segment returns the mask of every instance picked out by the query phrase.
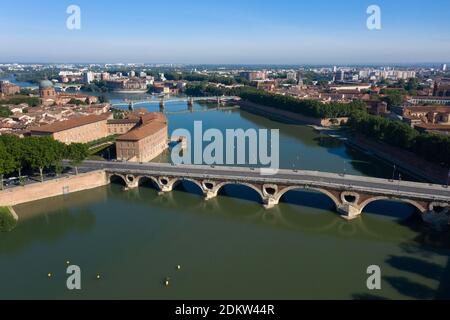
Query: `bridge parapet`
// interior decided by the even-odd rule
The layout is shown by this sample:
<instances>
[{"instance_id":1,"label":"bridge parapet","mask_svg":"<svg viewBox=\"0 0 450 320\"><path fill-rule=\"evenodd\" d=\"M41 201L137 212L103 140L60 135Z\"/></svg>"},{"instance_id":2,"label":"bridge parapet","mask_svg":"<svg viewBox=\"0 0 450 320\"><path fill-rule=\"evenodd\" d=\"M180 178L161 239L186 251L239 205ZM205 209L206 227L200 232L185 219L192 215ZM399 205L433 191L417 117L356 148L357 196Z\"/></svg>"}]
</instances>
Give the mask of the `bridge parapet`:
<instances>
[{"instance_id":1,"label":"bridge parapet","mask_svg":"<svg viewBox=\"0 0 450 320\"><path fill-rule=\"evenodd\" d=\"M117 176L122 178L128 189L138 188L144 178L152 180L161 193L171 192L176 186L184 181L190 181L199 187L204 196L205 200L216 198L221 190L227 185L242 185L254 190L260 197L262 205L268 209L275 207L289 191L298 190L304 190L322 193L329 197L335 205L337 211L344 219L351 220L360 217L366 207L372 202L382 200L391 200L405 202L417 208L425 222L436 225L448 225L450 221L450 198L446 201L437 200L431 196L401 192L396 193L383 191L376 188L364 188L344 184L338 185L330 183L294 180L290 181L279 181L273 178L273 184L268 180L264 180L259 177L244 176L239 177L231 175L221 177L208 174L190 174L186 172L174 173L159 171L146 174L138 170L135 172L127 170L107 170L108 177Z\"/></svg>"}]
</instances>

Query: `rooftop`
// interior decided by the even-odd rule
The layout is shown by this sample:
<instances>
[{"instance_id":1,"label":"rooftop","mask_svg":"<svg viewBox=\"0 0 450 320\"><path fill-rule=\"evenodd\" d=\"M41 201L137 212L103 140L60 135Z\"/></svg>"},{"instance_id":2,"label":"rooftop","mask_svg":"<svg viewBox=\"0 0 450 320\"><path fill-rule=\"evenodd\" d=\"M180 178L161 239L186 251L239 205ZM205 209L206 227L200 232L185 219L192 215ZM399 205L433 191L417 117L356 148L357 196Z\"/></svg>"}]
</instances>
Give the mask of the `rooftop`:
<instances>
[{"instance_id":1,"label":"rooftop","mask_svg":"<svg viewBox=\"0 0 450 320\"><path fill-rule=\"evenodd\" d=\"M95 123L101 121L105 121L113 115L110 113L100 115L93 115L78 117L73 118L65 121L61 121L39 127L31 128L31 132L44 133L54 133L63 131L90 124Z\"/></svg>"},{"instance_id":2,"label":"rooftop","mask_svg":"<svg viewBox=\"0 0 450 320\"><path fill-rule=\"evenodd\" d=\"M163 129L167 127L167 119L164 114L160 113L149 113L142 117L141 116L142 124L140 127L136 128L121 136L116 140L121 141L138 141L143 139L158 132Z\"/></svg>"}]
</instances>

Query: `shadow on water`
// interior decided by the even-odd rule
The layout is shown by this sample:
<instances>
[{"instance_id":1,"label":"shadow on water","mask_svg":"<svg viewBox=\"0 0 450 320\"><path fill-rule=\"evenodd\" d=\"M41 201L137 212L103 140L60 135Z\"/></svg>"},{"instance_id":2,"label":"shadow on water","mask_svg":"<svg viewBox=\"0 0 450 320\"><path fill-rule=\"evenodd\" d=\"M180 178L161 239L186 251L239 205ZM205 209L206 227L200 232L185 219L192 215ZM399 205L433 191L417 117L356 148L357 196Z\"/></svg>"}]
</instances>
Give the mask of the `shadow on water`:
<instances>
[{"instance_id":1,"label":"shadow on water","mask_svg":"<svg viewBox=\"0 0 450 320\"><path fill-rule=\"evenodd\" d=\"M233 184L228 184L223 187L219 190L218 196L226 197L231 198L254 202L254 203L261 204L262 200L260 194L256 191L249 187L241 185Z\"/></svg>"},{"instance_id":2,"label":"shadow on water","mask_svg":"<svg viewBox=\"0 0 450 320\"><path fill-rule=\"evenodd\" d=\"M402 295L408 299L431 300L450 300L450 232L447 228L444 232L435 230L425 224L419 214L415 213L408 217L397 220L397 223L415 232L417 235L411 240L401 244L400 247L404 255L392 255L387 258L385 263L394 269L402 273L398 276L383 276L383 281ZM381 295L361 293L352 295L354 299L372 300L381 299L386 299ZM419 280L415 280L410 276L414 274L414 279L423 279L423 281L432 281L438 283L438 289L433 288ZM438 257L448 260L445 266L430 261Z\"/></svg>"},{"instance_id":3,"label":"shadow on water","mask_svg":"<svg viewBox=\"0 0 450 320\"><path fill-rule=\"evenodd\" d=\"M404 202L392 200L377 200L369 204L364 208L363 213L365 215L371 214L375 215L379 215L401 220L408 220L412 216L416 216L420 217L420 214L417 208L410 204Z\"/></svg>"},{"instance_id":4,"label":"shadow on water","mask_svg":"<svg viewBox=\"0 0 450 320\"><path fill-rule=\"evenodd\" d=\"M65 208L58 210L58 214L54 215L50 213L35 217L20 223L16 229L9 233L2 234L0 239L0 255L16 254L16 253L26 249L37 242L48 243L56 243L70 233L87 233L95 227L96 221L95 213L89 209L85 208L74 210Z\"/></svg>"},{"instance_id":5,"label":"shadow on water","mask_svg":"<svg viewBox=\"0 0 450 320\"><path fill-rule=\"evenodd\" d=\"M174 186L174 191L179 191L195 195L202 196L203 196L203 192L200 186L199 186L193 182L188 180L184 180Z\"/></svg>"},{"instance_id":6,"label":"shadow on water","mask_svg":"<svg viewBox=\"0 0 450 320\"><path fill-rule=\"evenodd\" d=\"M96 217L95 213L92 209L92 205L107 201L107 188L97 188L84 192L74 193L70 195L50 198L40 201L33 202L20 205L14 207L19 217L19 223L13 231L0 234L0 255L7 254L14 254L26 249L30 246L37 242L56 243L64 237L73 232L78 233L86 233L95 228L96 221Z\"/></svg>"},{"instance_id":7,"label":"shadow on water","mask_svg":"<svg viewBox=\"0 0 450 320\"><path fill-rule=\"evenodd\" d=\"M309 191L299 189L295 189L287 192L281 198L279 202L293 205L306 207L323 210L334 211L336 207L333 201L326 195L319 192Z\"/></svg>"}]
</instances>

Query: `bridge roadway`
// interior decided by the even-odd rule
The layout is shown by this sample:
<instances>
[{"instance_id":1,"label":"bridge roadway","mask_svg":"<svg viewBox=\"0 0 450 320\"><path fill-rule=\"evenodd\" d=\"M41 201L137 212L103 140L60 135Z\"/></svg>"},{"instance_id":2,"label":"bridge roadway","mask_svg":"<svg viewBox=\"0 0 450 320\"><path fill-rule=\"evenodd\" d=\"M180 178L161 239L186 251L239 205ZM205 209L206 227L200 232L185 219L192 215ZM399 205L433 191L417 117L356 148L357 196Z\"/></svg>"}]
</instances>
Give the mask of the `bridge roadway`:
<instances>
[{"instance_id":1,"label":"bridge roadway","mask_svg":"<svg viewBox=\"0 0 450 320\"><path fill-rule=\"evenodd\" d=\"M396 181L376 178L312 171L290 170L280 170L272 175L262 175L261 169L242 167L177 165L155 163L147 163L143 164L124 162L86 161L79 167L85 170L104 170L106 179L110 180L115 176L120 177L129 189L137 188L143 178L152 180L158 187L161 192L170 192L179 183L186 180L190 181L199 186L207 200L217 197L218 193L225 185L234 184L244 185L253 189L260 195L265 208L271 208L277 205L285 193L294 190L302 189L320 192L326 195L335 203L337 211L346 219L351 220L360 216L366 206L375 201L382 200L396 200L408 203L417 208L422 214L423 219L428 223L440 226L450 224L450 190L449 186L403 181Z\"/></svg>"},{"instance_id":2,"label":"bridge roadway","mask_svg":"<svg viewBox=\"0 0 450 320\"><path fill-rule=\"evenodd\" d=\"M375 178L310 171L279 170L277 174L269 176L262 176L259 169L223 167L181 165L177 166L168 164L152 163L140 164L136 163L110 162L86 161L80 166L87 169L98 170L103 169L112 173L167 176L171 176L201 179L220 179L277 184L293 184L323 187L334 187L387 195L391 195L395 194L420 199L450 202L450 188L445 186L423 183L419 183L403 181L395 181Z\"/></svg>"}]
</instances>

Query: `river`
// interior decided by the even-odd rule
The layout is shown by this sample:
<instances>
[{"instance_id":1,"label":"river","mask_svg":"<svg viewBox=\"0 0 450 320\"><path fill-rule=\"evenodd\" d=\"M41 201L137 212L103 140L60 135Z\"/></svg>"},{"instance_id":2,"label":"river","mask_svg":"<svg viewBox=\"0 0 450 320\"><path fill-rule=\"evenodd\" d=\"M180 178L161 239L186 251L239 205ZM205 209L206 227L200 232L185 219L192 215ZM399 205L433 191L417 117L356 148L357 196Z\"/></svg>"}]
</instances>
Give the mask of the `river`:
<instances>
[{"instance_id":1,"label":"river","mask_svg":"<svg viewBox=\"0 0 450 320\"><path fill-rule=\"evenodd\" d=\"M412 207L401 203L381 201L371 204L360 219L348 223L337 215L330 199L320 194L296 191L289 192L278 207L270 210L263 209L255 192L245 187L227 186L217 199L205 202L195 184L185 183L172 192L161 196L150 185L126 192L117 184L89 191L22 205L15 208L19 216L25 217L13 232L0 234L0 299L24 298L29 299L335 299L432 299L450 297L449 235L437 233L425 227ZM393 168L371 156L349 148L339 141L317 133L312 128L279 123L239 110L189 113L169 115L170 131L180 128L192 129L194 121L202 121L205 129L250 128L280 129L280 163L282 168L314 170L389 178L393 176ZM66 261L81 267L82 273L82 290L78 292L67 291ZM367 268L372 265L380 266L382 271L382 291L367 290ZM167 111L181 111L187 108L186 101L166 104ZM159 104L138 106L154 111L159 111ZM111 95L113 103L125 97L118 95ZM168 153L154 161L168 161ZM170 286L166 288L162 283L170 276ZM208 108L195 103L194 110Z\"/></svg>"}]
</instances>

